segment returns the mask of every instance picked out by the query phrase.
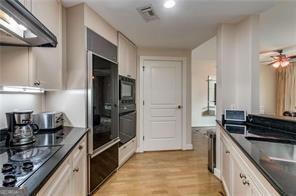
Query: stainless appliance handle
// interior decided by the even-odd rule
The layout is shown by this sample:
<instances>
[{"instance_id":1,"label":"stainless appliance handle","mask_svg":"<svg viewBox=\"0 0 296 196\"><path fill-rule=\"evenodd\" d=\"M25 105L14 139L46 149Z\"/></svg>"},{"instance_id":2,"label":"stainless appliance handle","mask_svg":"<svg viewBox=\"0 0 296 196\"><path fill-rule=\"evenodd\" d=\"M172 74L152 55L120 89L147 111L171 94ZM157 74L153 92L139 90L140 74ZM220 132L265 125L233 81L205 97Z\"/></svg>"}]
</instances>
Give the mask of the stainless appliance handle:
<instances>
[{"instance_id":1,"label":"stainless appliance handle","mask_svg":"<svg viewBox=\"0 0 296 196\"><path fill-rule=\"evenodd\" d=\"M92 158L96 156L102 152L109 148L120 141L120 139L118 138L116 138L106 144L102 146L99 148L98 148L94 151L93 152L90 156Z\"/></svg>"},{"instance_id":2,"label":"stainless appliance handle","mask_svg":"<svg viewBox=\"0 0 296 196\"><path fill-rule=\"evenodd\" d=\"M87 74L87 111L87 125L89 129L88 136L88 152L91 154L93 154L93 115L93 109L92 105L93 105L92 87L93 73L92 74L93 67L93 54L91 51L87 51L87 65L88 69Z\"/></svg>"}]
</instances>

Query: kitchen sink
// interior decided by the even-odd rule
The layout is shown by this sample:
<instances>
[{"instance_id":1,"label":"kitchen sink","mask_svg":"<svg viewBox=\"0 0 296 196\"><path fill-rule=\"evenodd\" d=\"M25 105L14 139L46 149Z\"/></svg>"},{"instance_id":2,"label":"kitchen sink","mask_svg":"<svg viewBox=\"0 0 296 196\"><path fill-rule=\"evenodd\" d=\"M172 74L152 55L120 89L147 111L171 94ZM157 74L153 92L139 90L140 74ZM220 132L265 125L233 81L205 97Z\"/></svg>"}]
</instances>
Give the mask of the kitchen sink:
<instances>
[{"instance_id":1,"label":"kitchen sink","mask_svg":"<svg viewBox=\"0 0 296 196\"><path fill-rule=\"evenodd\" d=\"M246 139L252 141L257 141L270 142L277 143L292 144L296 144L296 140L290 139L277 138L273 137L269 137L253 136L245 136Z\"/></svg>"}]
</instances>

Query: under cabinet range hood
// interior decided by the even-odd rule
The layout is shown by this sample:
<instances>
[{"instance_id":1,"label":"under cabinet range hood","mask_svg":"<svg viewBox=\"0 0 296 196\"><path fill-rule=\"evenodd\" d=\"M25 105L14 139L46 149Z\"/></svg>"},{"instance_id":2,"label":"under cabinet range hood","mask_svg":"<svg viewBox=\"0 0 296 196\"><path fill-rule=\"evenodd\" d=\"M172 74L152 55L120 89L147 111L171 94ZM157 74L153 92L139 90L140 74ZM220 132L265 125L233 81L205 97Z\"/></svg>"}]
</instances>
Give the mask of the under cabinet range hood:
<instances>
[{"instance_id":1,"label":"under cabinet range hood","mask_svg":"<svg viewBox=\"0 0 296 196\"><path fill-rule=\"evenodd\" d=\"M0 46L15 46L38 47L57 47L57 40L55 35L49 30L28 10L17 0L0 0Z\"/></svg>"}]
</instances>

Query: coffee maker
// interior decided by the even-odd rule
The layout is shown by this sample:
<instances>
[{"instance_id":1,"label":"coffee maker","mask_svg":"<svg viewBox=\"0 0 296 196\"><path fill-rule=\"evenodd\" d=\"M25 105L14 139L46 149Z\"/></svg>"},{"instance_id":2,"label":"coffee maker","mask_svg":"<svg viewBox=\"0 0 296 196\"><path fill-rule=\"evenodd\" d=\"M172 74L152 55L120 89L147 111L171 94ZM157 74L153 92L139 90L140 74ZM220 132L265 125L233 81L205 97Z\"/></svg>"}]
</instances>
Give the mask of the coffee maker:
<instances>
[{"instance_id":1,"label":"coffee maker","mask_svg":"<svg viewBox=\"0 0 296 196\"><path fill-rule=\"evenodd\" d=\"M9 133L7 141L7 145L12 146L16 146L29 144L35 142L35 137L34 135L38 132L39 128L37 125L32 123L32 117L33 111L31 110L28 110L24 111L19 111L7 113L6 114L8 129L8 133Z\"/></svg>"}]
</instances>

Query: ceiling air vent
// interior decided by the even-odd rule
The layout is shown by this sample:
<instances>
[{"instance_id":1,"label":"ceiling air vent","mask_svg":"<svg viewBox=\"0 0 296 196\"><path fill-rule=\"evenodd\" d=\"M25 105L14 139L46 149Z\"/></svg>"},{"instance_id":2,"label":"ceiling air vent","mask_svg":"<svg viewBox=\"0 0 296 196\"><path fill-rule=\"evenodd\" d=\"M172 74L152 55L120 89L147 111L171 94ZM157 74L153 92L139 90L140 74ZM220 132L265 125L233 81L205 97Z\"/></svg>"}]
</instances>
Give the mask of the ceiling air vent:
<instances>
[{"instance_id":1,"label":"ceiling air vent","mask_svg":"<svg viewBox=\"0 0 296 196\"><path fill-rule=\"evenodd\" d=\"M152 7L152 5L148 5L146 6L137 8L138 11L145 21L148 22L159 19L159 18L155 13Z\"/></svg>"}]
</instances>

